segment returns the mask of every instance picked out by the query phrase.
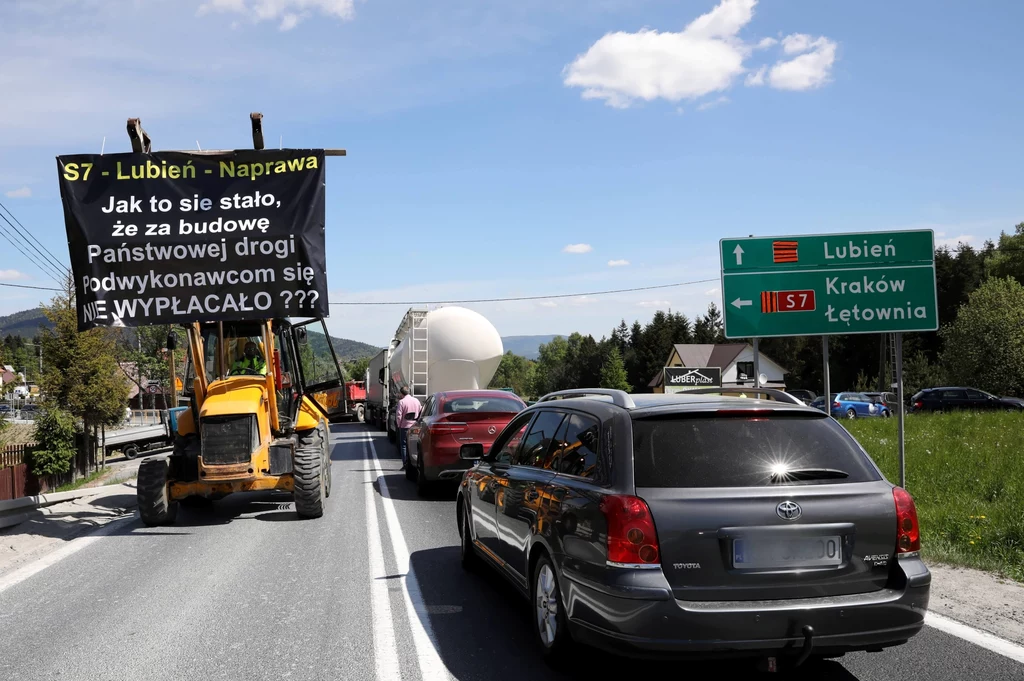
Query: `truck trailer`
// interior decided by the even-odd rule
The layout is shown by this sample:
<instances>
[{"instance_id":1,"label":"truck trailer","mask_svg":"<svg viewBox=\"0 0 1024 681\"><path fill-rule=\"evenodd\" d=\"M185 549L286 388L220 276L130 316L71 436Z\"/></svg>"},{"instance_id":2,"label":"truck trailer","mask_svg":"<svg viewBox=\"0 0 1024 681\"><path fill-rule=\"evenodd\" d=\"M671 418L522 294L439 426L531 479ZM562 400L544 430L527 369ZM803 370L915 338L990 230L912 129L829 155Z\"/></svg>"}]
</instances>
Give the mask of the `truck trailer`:
<instances>
[{"instance_id":1,"label":"truck trailer","mask_svg":"<svg viewBox=\"0 0 1024 681\"><path fill-rule=\"evenodd\" d=\"M406 387L422 404L431 394L449 390L485 389L496 372L503 354L503 346L499 333L490 321L477 312L458 306L447 306L430 311L412 308L406 312L389 346L371 361L367 374L367 414L374 413L379 420L366 419L387 432L393 442L396 434L395 409L402 387Z\"/></svg>"}]
</instances>

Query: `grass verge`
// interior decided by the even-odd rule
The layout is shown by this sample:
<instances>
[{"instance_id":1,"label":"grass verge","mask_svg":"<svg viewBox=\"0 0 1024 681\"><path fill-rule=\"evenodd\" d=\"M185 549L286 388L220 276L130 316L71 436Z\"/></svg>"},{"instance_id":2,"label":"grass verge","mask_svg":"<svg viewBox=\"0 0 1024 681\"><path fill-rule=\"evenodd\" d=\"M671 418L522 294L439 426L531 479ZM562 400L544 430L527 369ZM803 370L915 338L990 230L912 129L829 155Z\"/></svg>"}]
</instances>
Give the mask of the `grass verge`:
<instances>
[{"instance_id":1,"label":"grass verge","mask_svg":"<svg viewBox=\"0 0 1024 681\"><path fill-rule=\"evenodd\" d=\"M1022 453L1022 431L1024 416L1013 412L961 413L907 415L905 423L906 484L915 500L922 528L922 553L927 560L991 571L1024 582L1024 457ZM841 421L868 452L892 482L899 482L897 422L893 419L855 419Z\"/></svg>"},{"instance_id":2,"label":"grass verge","mask_svg":"<svg viewBox=\"0 0 1024 681\"><path fill-rule=\"evenodd\" d=\"M60 486L52 492L66 492L82 488L86 486L90 483L99 479L110 471L102 469L91 473L73 482Z\"/></svg>"}]
</instances>

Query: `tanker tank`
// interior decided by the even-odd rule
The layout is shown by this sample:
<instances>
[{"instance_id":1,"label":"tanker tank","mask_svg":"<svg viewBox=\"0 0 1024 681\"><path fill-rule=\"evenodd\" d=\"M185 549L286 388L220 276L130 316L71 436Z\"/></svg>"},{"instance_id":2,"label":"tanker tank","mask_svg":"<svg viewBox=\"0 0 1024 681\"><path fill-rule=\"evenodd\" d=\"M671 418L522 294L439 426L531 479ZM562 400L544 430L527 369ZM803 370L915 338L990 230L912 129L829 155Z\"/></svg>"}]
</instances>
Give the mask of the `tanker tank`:
<instances>
[{"instance_id":1,"label":"tanker tank","mask_svg":"<svg viewBox=\"0 0 1024 681\"><path fill-rule=\"evenodd\" d=\"M413 395L421 399L437 392L470 389L486 389L498 368L504 351L500 335L494 326L481 314L463 307L449 306L430 311L416 324L411 324L406 328L393 352L389 364L389 374L396 391L407 385Z\"/></svg>"}]
</instances>

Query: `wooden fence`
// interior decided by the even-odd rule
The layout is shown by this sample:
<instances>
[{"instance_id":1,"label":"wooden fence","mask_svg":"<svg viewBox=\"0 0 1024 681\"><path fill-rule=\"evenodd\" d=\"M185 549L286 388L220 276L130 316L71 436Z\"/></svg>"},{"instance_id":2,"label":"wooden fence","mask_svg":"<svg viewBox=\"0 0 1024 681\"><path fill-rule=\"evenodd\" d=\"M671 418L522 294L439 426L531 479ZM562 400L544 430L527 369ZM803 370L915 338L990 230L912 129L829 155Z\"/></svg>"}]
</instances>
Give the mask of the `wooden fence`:
<instances>
[{"instance_id":1,"label":"wooden fence","mask_svg":"<svg viewBox=\"0 0 1024 681\"><path fill-rule=\"evenodd\" d=\"M38 493L39 483L35 476L30 475L25 459L34 444L18 444L16 445L8 445L0 450L0 501L13 499Z\"/></svg>"}]
</instances>

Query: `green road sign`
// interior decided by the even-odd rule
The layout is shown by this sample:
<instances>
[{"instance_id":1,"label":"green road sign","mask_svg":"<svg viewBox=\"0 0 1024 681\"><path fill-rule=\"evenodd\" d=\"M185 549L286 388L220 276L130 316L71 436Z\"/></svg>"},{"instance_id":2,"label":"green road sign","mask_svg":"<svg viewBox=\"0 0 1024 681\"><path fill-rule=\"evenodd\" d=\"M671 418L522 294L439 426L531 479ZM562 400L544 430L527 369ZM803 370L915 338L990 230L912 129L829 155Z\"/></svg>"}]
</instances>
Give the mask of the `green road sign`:
<instances>
[{"instance_id":1,"label":"green road sign","mask_svg":"<svg viewBox=\"0 0 1024 681\"><path fill-rule=\"evenodd\" d=\"M896 232L879 232L722 239L720 243L722 278L724 333L727 338L737 338L930 331L938 330L933 231L927 230Z\"/></svg>"}]
</instances>

